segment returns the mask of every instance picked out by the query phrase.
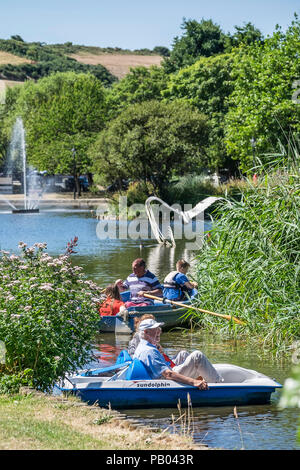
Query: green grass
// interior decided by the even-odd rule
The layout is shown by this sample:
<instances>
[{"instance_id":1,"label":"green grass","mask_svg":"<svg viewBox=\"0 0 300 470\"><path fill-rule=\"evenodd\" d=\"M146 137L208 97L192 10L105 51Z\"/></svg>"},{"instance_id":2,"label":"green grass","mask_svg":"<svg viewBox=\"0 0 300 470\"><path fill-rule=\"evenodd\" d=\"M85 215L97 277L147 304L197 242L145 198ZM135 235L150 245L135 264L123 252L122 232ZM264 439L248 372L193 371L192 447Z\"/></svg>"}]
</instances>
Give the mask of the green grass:
<instances>
[{"instance_id":1,"label":"green grass","mask_svg":"<svg viewBox=\"0 0 300 470\"><path fill-rule=\"evenodd\" d=\"M32 393L9 396L0 394L0 450L39 450L117 450L124 449L128 450L149 449L194 449L198 447L193 444L191 438L186 436L171 435L166 433L154 432L147 428L135 427L118 413L95 406L89 406L74 397L57 397L41 394Z\"/></svg>"}]
</instances>

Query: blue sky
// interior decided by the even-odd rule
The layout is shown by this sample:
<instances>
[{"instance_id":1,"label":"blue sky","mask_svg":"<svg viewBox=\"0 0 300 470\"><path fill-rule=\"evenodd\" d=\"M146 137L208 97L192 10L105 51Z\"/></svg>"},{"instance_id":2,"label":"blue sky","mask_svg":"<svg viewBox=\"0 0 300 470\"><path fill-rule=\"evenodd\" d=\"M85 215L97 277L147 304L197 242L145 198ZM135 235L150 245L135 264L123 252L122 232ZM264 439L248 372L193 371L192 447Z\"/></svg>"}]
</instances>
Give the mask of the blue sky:
<instances>
[{"instance_id":1,"label":"blue sky","mask_svg":"<svg viewBox=\"0 0 300 470\"><path fill-rule=\"evenodd\" d=\"M25 41L39 41L48 43L62 43L71 41L75 44L93 45L103 47L118 47L131 49L152 48L159 45L171 48L174 37L182 34L181 26L183 17L199 21L203 18L210 19L219 24L225 32L233 32L235 24L241 26L245 22L250 21L262 31L264 35L272 34L276 24L280 24L284 30L292 21L294 12L300 13L299 0L112 0L34 0L0 0L0 38L8 38L12 35L17 34L21 35Z\"/></svg>"}]
</instances>

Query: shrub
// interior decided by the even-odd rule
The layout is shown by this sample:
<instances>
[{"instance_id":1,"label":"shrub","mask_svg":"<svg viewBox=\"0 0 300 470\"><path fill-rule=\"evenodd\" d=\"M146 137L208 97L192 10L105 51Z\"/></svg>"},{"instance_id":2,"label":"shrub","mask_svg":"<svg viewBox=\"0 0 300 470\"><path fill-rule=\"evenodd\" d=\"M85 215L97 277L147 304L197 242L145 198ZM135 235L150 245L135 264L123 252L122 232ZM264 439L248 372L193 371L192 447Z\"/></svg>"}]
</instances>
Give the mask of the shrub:
<instances>
[{"instance_id":1,"label":"shrub","mask_svg":"<svg viewBox=\"0 0 300 470\"><path fill-rule=\"evenodd\" d=\"M0 365L1 374L20 376L26 370L33 386L43 390L49 390L57 380L67 373L75 372L79 368L84 366L92 358L92 350L91 341L94 335L98 317L97 306L99 290L98 286L91 282L83 279L81 268L72 266L68 256L51 257L45 251L46 245L36 243L32 248L27 248L25 243L20 243L22 254L18 256L3 251L0 260L0 340L4 342L6 350L5 364Z\"/></svg>"}]
</instances>

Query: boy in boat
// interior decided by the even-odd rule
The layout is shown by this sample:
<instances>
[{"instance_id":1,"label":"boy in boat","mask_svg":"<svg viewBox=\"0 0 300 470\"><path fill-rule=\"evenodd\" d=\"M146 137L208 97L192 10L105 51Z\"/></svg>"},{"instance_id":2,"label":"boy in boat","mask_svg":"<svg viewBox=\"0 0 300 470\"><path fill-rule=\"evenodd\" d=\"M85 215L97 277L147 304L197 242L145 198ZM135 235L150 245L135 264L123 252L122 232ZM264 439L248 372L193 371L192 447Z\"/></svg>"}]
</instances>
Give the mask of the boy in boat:
<instances>
[{"instance_id":1,"label":"boy in boat","mask_svg":"<svg viewBox=\"0 0 300 470\"><path fill-rule=\"evenodd\" d=\"M130 290L130 301L125 303L126 308L133 306L146 306L151 305L154 303L152 299L144 298L144 293L150 293L157 296L162 296L162 287L159 282L155 275L146 269L146 263L141 257L133 261L132 266L133 273L129 275L127 279L124 282L119 280L116 285L117 285L120 291Z\"/></svg>"},{"instance_id":2,"label":"boy in boat","mask_svg":"<svg viewBox=\"0 0 300 470\"><path fill-rule=\"evenodd\" d=\"M197 288L197 283L191 282L187 277L187 272L190 266L188 262L182 259L176 263L176 270L169 273L164 280L163 297L167 299L176 301L187 300L187 295L190 296L192 295L193 289Z\"/></svg>"}]
</instances>

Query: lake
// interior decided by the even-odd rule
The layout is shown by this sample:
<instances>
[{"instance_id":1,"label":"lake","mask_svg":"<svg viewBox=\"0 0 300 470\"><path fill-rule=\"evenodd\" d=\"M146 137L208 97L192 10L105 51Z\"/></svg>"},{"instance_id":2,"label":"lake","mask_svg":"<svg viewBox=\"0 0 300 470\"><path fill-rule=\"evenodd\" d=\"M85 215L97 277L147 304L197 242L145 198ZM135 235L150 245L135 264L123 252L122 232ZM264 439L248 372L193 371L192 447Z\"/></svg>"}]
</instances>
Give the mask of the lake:
<instances>
[{"instance_id":1,"label":"lake","mask_svg":"<svg viewBox=\"0 0 300 470\"><path fill-rule=\"evenodd\" d=\"M175 248L160 247L155 240L143 240L141 245L139 240L99 240L96 235L97 219L93 218L89 210L44 210L38 214L23 215L19 214L12 214L7 211L0 212L0 249L18 253L18 242L23 241L30 246L37 242L47 242L49 255L58 255L65 252L67 243L71 238L78 237L77 253L72 256L73 263L83 267L86 276L103 286L119 278L125 279L131 271L131 262L138 257L142 257L146 260L148 267L162 281L165 275L175 268L176 261L183 257L192 263L192 272L196 254L186 249L186 241L179 240ZM213 447L232 449L300 449L296 439L299 409L278 410L280 391L276 391L272 396L270 405L243 406L237 408L238 421L234 416L232 407L207 408L194 408L192 421L195 441ZM161 337L161 342L168 355L173 356L179 349L201 349L213 363L222 362L230 363L257 370L275 379L281 383L289 376L292 364L288 359L279 359L247 342L229 340L199 331L195 332L177 330L170 332L164 332ZM178 419L178 409L151 409L149 410L127 410L123 412L138 423L143 423L162 428L170 427L170 431L181 432L182 428L176 423L173 427L172 414ZM121 349L126 348L131 337L124 335L101 334L95 338L95 352L99 357L101 364L110 364L114 361ZM210 227L206 222L205 229Z\"/></svg>"}]
</instances>

